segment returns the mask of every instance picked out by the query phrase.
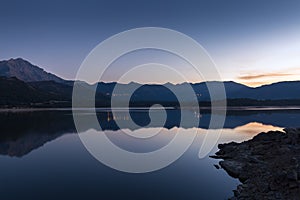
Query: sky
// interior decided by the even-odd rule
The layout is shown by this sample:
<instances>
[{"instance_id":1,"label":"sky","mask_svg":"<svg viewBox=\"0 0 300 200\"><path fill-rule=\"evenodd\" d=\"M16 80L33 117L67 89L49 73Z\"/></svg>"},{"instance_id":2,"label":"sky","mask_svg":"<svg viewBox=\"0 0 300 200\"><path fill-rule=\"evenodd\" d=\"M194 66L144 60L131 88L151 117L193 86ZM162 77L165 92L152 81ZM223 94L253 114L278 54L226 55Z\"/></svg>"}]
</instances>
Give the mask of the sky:
<instances>
[{"instance_id":1,"label":"sky","mask_svg":"<svg viewBox=\"0 0 300 200\"><path fill-rule=\"evenodd\" d=\"M57 75L67 79L74 79L82 62L93 48L106 39L120 32L139 27L162 27L172 29L183 33L194 39L203 46L215 63L223 81L234 81L252 86L257 86L282 81L300 80L300 0L294 0L283 1L279 0L229 0L225 1L209 0L188 1L166 0L104 1L67 1L0 0L0 60L4 60L21 57ZM117 81L120 76L120 72L126 72L132 65L155 62L161 62L165 64L175 65L180 72L188 71L185 64L167 53L158 51L143 51L129 54L127 58L120 58L108 69L103 81ZM141 81L150 79L154 82L176 82L176 80L168 80L165 76L157 77L147 73L131 81ZM198 82L202 81L190 73L189 82Z\"/></svg>"}]
</instances>

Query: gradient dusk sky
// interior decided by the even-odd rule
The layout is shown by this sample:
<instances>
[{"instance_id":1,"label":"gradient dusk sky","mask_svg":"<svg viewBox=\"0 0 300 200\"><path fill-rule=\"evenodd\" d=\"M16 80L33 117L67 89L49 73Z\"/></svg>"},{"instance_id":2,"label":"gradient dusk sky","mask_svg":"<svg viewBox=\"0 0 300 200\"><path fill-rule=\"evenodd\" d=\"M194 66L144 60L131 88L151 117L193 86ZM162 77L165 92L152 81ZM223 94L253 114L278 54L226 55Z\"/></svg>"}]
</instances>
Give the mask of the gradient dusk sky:
<instances>
[{"instance_id":1,"label":"gradient dusk sky","mask_svg":"<svg viewBox=\"0 0 300 200\"><path fill-rule=\"evenodd\" d=\"M113 35L129 29L141 27L164 27L179 31L191 37L197 41L206 49L217 65L223 80L231 80L253 86L269 83L290 80L300 80L300 0L251 0L245 1L237 0L177 1L163 0L117 1L113 0L105 1L42 1L0 0L0 23L1 27L0 42L0 60L21 57L45 69L64 78L73 79L81 63L90 51L100 42ZM114 77L109 75L107 81L114 81ZM111 73L119 69L117 65ZM120 61L116 63L121 67L122 63ZM196 82L202 80L190 80Z\"/></svg>"}]
</instances>

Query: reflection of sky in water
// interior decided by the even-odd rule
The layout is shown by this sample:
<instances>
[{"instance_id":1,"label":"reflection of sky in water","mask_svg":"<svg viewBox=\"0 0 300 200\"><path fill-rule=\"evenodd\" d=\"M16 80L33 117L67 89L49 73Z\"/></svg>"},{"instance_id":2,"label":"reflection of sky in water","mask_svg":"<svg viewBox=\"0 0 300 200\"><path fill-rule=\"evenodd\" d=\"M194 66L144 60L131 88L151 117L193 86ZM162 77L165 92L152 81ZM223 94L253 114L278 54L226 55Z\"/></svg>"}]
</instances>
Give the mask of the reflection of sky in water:
<instances>
[{"instance_id":1,"label":"reflection of sky in water","mask_svg":"<svg viewBox=\"0 0 300 200\"><path fill-rule=\"evenodd\" d=\"M105 131L106 136L115 144L120 147L129 151L136 152L147 152L156 150L164 146L170 142L174 138L175 134L179 131L185 134L189 134L192 132L197 131L197 137L202 139L196 139L197 143L193 145L196 146L201 147L203 140L206 134L216 134L215 132L219 130L210 130L199 128L187 128L189 129L175 127L171 129L161 128L143 128L135 130L123 129L115 131ZM245 125L234 128L233 129L227 128L222 129L222 133L218 140L223 142L227 142L232 141L239 142L251 139L256 135L261 132L267 132L273 130L278 130L282 132L283 128L270 125L266 125L261 123L252 122ZM151 135L152 133L156 133L155 135L148 138L136 138L130 135L135 135L142 134ZM85 134L84 132L80 134Z\"/></svg>"},{"instance_id":2,"label":"reflection of sky in water","mask_svg":"<svg viewBox=\"0 0 300 200\"><path fill-rule=\"evenodd\" d=\"M104 131L111 141L124 149L135 152L148 152L162 147L170 142L178 131L188 134L194 130L199 131L193 143L183 156L169 166L158 171L145 174L130 174L119 172L109 168L95 160L86 150L79 139L77 134L65 134L74 132L71 121L71 116L64 113L55 113L49 113L13 114L0 115L1 127L0 150L1 154L0 159L0 185L1 199L34 199L41 196L45 199L159 199L226 199L232 195L232 191L239 182L228 176L224 170L217 170L213 165L219 162L208 157L217 151L217 145L214 145L208 155L199 160L199 152L206 134L214 134L215 130L208 130L204 127L210 115L204 113L201 117L203 126L199 128L193 127L177 127L170 123L170 128L153 127L134 129L108 130ZM233 141L239 142L250 139L261 131L280 130L284 127L298 124L299 112L288 112L262 113L238 114L228 115L227 120L217 143L223 143ZM126 132L135 135L144 134L152 137L148 139L135 138L126 134ZM101 118L101 122L107 121L107 111ZM115 117L121 120L125 117L121 114ZM191 111L191 116L195 116ZM36 124L32 125L33 120ZM19 157L11 157L9 155Z\"/></svg>"}]
</instances>

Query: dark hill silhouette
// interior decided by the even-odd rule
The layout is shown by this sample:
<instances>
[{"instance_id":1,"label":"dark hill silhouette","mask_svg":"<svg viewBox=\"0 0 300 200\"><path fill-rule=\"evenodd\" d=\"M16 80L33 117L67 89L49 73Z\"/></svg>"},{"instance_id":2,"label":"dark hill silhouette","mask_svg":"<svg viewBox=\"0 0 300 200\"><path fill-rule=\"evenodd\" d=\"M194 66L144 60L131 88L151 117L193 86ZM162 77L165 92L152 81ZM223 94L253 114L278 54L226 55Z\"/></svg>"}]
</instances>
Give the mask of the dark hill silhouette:
<instances>
[{"instance_id":1,"label":"dark hill silhouette","mask_svg":"<svg viewBox=\"0 0 300 200\"><path fill-rule=\"evenodd\" d=\"M210 97L207 85L208 84L213 87L217 85L224 84L227 99L244 99L267 100L283 100L300 99L300 81L281 82L263 86L255 88L249 87L235 82L229 81L231 82L213 82L190 84L193 89L198 96L197 97L199 101L210 101ZM187 92L187 83L177 84L178 85L168 84L167 88L166 85L143 85L136 83L132 83L128 84L121 84L121 88L123 87L126 94L126 87L129 87L130 84L136 84L139 88L134 95L134 99L137 101L147 101L151 100L170 101L175 100L173 94L165 90L169 87L172 91L176 91L186 97L185 101L189 101L191 97ZM106 94L106 93L111 94L116 84L117 83L98 83L98 90Z\"/></svg>"},{"instance_id":2,"label":"dark hill silhouette","mask_svg":"<svg viewBox=\"0 0 300 200\"><path fill-rule=\"evenodd\" d=\"M43 102L50 98L51 98L48 94L44 93L41 91L18 79L14 77L8 78L4 77L0 77L0 105L29 105L33 103L39 102Z\"/></svg>"}]
</instances>

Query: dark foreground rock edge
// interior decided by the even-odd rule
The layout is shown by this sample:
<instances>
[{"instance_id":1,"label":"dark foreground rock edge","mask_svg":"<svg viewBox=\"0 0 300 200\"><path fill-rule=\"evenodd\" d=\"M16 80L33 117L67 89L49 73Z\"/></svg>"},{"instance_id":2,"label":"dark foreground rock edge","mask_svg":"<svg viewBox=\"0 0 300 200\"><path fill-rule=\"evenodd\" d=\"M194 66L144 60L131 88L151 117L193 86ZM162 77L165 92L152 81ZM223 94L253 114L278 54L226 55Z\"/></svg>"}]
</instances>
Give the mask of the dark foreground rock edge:
<instances>
[{"instance_id":1,"label":"dark foreground rock edge","mask_svg":"<svg viewBox=\"0 0 300 200\"><path fill-rule=\"evenodd\" d=\"M237 189L234 192L234 196L230 199L283 199L300 200L300 128L288 128L283 130L285 132L277 131L264 132L257 135L252 139L241 143L237 143L233 142L225 144L218 145L219 151L211 158L222 159L219 164L229 175L240 180L242 184L238 185Z\"/></svg>"}]
</instances>

